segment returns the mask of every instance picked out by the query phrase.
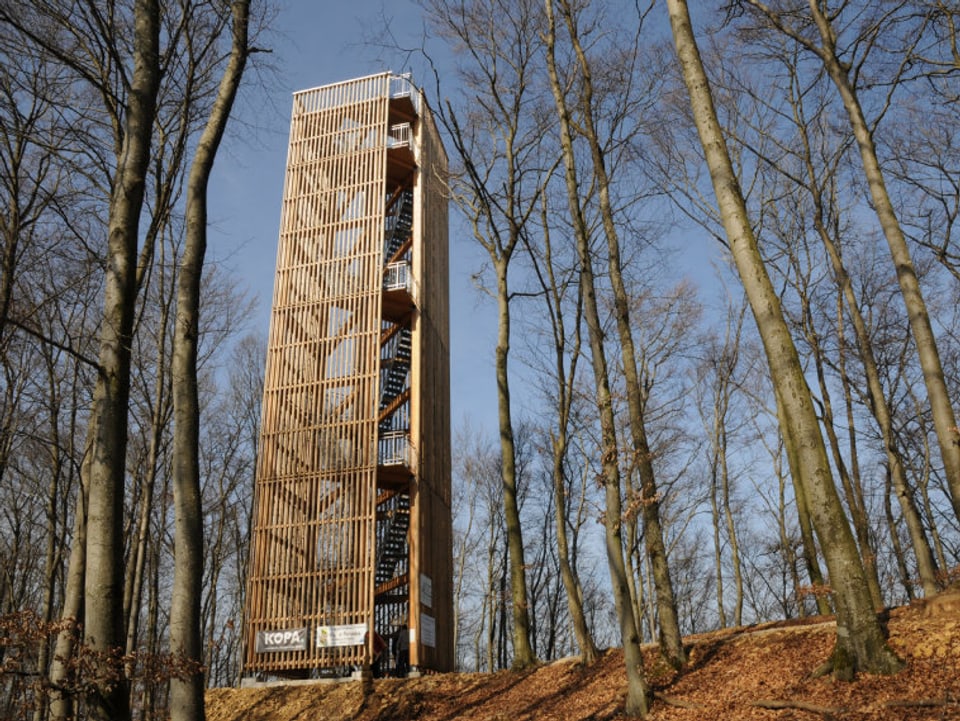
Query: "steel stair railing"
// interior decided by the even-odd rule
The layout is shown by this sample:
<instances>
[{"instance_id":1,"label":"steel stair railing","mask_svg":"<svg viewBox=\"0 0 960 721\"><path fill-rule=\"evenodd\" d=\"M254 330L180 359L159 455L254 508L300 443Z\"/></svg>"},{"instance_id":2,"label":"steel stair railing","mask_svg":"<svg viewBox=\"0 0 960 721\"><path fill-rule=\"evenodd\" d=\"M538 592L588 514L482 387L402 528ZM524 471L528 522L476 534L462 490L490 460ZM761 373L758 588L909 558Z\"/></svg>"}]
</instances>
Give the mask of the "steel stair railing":
<instances>
[{"instance_id":1,"label":"steel stair railing","mask_svg":"<svg viewBox=\"0 0 960 721\"><path fill-rule=\"evenodd\" d=\"M409 328L403 327L391 342L395 343L392 357L381 361L382 365L386 367L386 374L382 382L380 397L380 411L387 409L395 399L406 390L406 379L412 355L412 334ZM383 419L380 425L381 430L390 430L390 417Z\"/></svg>"},{"instance_id":2,"label":"steel stair railing","mask_svg":"<svg viewBox=\"0 0 960 721\"><path fill-rule=\"evenodd\" d=\"M413 195L411 191L405 190L402 195L397 213L391 218L393 227L387 228L388 236L386 240L384 254L384 263L388 262L408 238L412 229L413 211Z\"/></svg>"},{"instance_id":3,"label":"steel stair railing","mask_svg":"<svg viewBox=\"0 0 960 721\"><path fill-rule=\"evenodd\" d=\"M387 512L388 516L387 527L379 539L377 551L377 564L375 572L375 584L380 585L389 581L394 577L398 564L406 557L407 533L409 526L409 497L405 494L399 494L395 496L396 504L393 509Z\"/></svg>"}]
</instances>

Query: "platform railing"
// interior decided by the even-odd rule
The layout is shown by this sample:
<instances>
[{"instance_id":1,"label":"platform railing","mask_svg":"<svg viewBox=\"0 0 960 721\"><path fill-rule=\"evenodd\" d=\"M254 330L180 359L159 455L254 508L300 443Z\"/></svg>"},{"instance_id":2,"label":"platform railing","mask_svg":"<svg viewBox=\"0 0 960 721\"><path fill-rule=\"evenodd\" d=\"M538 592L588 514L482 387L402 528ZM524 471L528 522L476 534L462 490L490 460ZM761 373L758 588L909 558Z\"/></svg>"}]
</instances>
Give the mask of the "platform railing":
<instances>
[{"instance_id":1,"label":"platform railing","mask_svg":"<svg viewBox=\"0 0 960 721\"><path fill-rule=\"evenodd\" d=\"M412 76L410 72L397 75L390 76L390 98L399 98L406 97L410 99L414 107L414 109L419 115L419 94L412 81Z\"/></svg>"},{"instance_id":2,"label":"platform railing","mask_svg":"<svg viewBox=\"0 0 960 721\"><path fill-rule=\"evenodd\" d=\"M410 263L406 261L398 261L388 264L384 269L384 275L383 290L388 291L405 290L412 295L413 285Z\"/></svg>"},{"instance_id":3,"label":"platform railing","mask_svg":"<svg viewBox=\"0 0 960 721\"><path fill-rule=\"evenodd\" d=\"M410 467L412 458L411 445L407 432L403 430L383 432L379 437L378 450L378 465L387 466L404 465Z\"/></svg>"},{"instance_id":4,"label":"platform railing","mask_svg":"<svg viewBox=\"0 0 960 721\"><path fill-rule=\"evenodd\" d=\"M400 123L389 126L388 149L392 149L407 148L411 146L412 136L411 123Z\"/></svg>"}]
</instances>

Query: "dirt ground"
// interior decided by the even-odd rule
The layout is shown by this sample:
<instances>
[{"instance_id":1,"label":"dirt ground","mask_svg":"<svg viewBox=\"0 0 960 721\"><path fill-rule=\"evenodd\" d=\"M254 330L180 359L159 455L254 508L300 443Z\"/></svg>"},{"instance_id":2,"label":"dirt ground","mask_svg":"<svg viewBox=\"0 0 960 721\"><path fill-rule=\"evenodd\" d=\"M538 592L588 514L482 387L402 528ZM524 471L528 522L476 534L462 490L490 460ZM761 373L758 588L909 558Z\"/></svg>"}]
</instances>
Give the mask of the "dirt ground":
<instances>
[{"instance_id":1,"label":"dirt ground","mask_svg":"<svg viewBox=\"0 0 960 721\"><path fill-rule=\"evenodd\" d=\"M811 678L811 673L830 655L835 627L829 617L728 630L689 638L690 666L678 675L656 664L655 649L648 649L646 672L655 694L650 717L659 721L744 720L927 721L960 720L960 593L936 597L928 602L890 611L888 625L890 645L907 664L899 674L884 677L861 675L852 683L835 682L828 677ZM521 672L435 674L417 679L377 679L365 697L362 682L240 689L212 689L207 694L207 721L448 721L463 719L478 721L598 721L623 719L625 676L622 652L610 649L594 666L585 669L574 659L558 661Z\"/></svg>"}]
</instances>

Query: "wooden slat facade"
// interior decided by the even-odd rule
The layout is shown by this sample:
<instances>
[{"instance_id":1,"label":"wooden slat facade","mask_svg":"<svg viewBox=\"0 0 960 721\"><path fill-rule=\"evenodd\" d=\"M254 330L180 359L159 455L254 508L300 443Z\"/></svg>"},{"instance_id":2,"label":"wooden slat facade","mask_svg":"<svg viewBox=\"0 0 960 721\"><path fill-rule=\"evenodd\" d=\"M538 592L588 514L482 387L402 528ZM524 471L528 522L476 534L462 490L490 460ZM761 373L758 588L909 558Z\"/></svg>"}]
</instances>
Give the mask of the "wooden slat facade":
<instances>
[{"instance_id":1,"label":"wooden slat facade","mask_svg":"<svg viewBox=\"0 0 960 721\"><path fill-rule=\"evenodd\" d=\"M453 665L450 475L448 247L445 152L425 102L407 78L386 73L296 93L294 98L265 379L246 606L244 675L301 678L340 672L372 661L373 631L389 641L401 633L410 638L409 664L423 670L449 670Z\"/></svg>"}]
</instances>

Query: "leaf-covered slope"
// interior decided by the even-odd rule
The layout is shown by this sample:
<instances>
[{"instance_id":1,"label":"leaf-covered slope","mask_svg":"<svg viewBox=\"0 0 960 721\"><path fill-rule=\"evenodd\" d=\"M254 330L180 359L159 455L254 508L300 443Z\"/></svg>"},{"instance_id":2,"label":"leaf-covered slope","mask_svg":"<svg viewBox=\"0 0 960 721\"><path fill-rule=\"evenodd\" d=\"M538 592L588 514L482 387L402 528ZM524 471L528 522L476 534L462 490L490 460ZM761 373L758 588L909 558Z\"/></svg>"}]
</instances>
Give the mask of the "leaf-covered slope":
<instances>
[{"instance_id":1,"label":"leaf-covered slope","mask_svg":"<svg viewBox=\"0 0 960 721\"><path fill-rule=\"evenodd\" d=\"M827 719L868 721L960 719L960 593L890 612L888 626L891 646L908 664L897 676L860 676L850 684L810 676L830 653L835 625L828 619L727 630L690 638L690 666L679 676L655 663L655 649L648 649L647 672L657 693L651 718L658 721ZM579 721L621 718L625 681L622 653L612 649L592 668L583 668L572 658L519 673L433 675L418 679L377 679L366 697L360 682L242 689L214 689L207 693L207 721L406 721L448 721L464 719L479 721Z\"/></svg>"}]
</instances>

